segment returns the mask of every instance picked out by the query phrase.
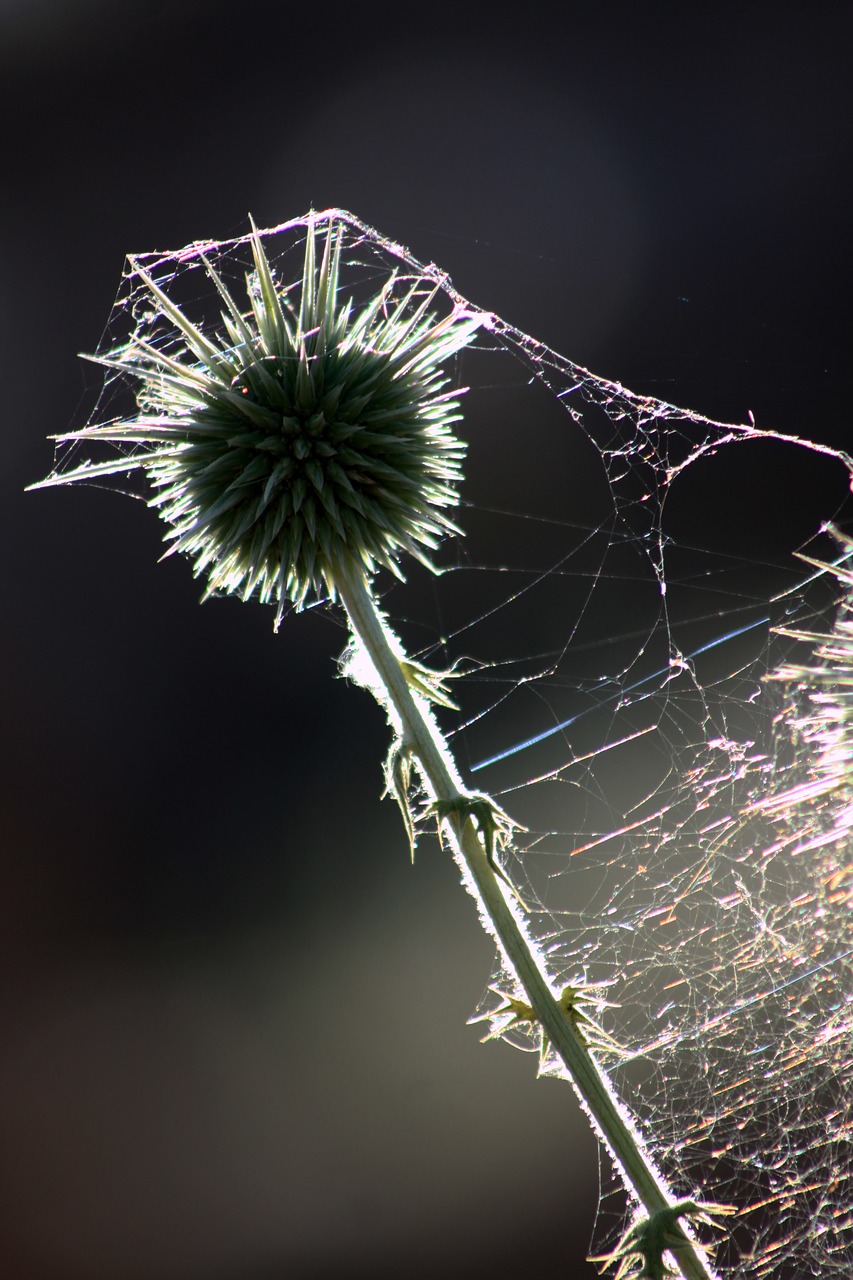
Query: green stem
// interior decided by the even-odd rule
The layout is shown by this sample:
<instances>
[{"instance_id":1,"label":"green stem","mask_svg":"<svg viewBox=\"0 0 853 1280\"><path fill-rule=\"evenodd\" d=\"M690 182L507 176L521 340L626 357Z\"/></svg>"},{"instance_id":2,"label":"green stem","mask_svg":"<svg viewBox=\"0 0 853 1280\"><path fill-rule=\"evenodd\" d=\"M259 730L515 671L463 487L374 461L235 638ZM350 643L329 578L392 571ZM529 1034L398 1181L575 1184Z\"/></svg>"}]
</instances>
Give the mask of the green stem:
<instances>
[{"instance_id":1,"label":"green stem","mask_svg":"<svg viewBox=\"0 0 853 1280\"><path fill-rule=\"evenodd\" d=\"M551 990L540 963L529 940L518 906L508 900L489 863L475 823L470 819L449 819L457 845L472 882L475 894L488 917L506 961L520 983L550 1043L563 1062L599 1134L628 1185L650 1216L668 1208L675 1202L616 1095L575 1022L564 1013ZM335 586L348 614L353 633L363 645L383 685L389 701L401 723L402 742L410 749L428 790L436 800L451 802L466 794L449 749L422 700L413 695L401 666L401 652L385 623L360 570L351 564L335 575ZM675 1257L685 1280L715 1280L712 1270L687 1237Z\"/></svg>"}]
</instances>

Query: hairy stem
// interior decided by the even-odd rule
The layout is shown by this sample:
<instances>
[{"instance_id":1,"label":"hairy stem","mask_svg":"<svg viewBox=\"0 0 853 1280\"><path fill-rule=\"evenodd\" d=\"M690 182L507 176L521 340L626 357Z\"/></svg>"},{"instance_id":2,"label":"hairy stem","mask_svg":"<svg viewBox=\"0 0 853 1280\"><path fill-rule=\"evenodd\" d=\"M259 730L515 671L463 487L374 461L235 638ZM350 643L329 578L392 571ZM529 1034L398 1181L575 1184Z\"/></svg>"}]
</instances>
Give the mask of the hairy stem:
<instances>
[{"instance_id":1,"label":"hairy stem","mask_svg":"<svg viewBox=\"0 0 853 1280\"><path fill-rule=\"evenodd\" d=\"M650 1216L668 1208L675 1202L614 1091L613 1086L596 1061L579 1027L559 1006L529 938L518 906L508 899L487 858L477 827L471 818L450 816L446 819L483 912L487 915L506 961L522 986L548 1040L563 1062L600 1135L625 1180ZM359 568L353 564L339 568L334 581L354 634L364 647L382 683L387 698L401 724L402 744L410 750L428 791L436 801L451 802L467 795L448 747L423 700L413 694L401 665L401 652L382 617ZM685 1280L714 1280L714 1274L687 1236L674 1255Z\"/></svg>"}]
</instances>

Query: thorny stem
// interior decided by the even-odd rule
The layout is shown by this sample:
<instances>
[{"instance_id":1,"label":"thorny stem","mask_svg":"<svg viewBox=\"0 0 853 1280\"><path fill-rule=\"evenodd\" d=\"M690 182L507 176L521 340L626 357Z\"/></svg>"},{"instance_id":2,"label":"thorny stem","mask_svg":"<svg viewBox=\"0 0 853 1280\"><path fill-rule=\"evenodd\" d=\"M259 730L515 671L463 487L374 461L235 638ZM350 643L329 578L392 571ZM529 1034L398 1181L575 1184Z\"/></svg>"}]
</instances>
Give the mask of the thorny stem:
<instances>
[{"instance_id":1,"label":"thorny stem","mask_svg":"<svg viewBox=\"0 0 853 1280\"><path fill-rule=\"evenodd\" d=\"M561 1010L528 940L518 907L508 900L487 859L484 847L472 818L451 818L447 819L482 908L487 915L508 964L520 982L546 1036L564 1064L601 1137L636 1196L650 1216L671 1207L675 1202L577 1025ZM362 571L352 563L337 570L334 581L354 633L368 654L401 725L402 742L412 753L425 785L436 801L451 801L466 794L449 749L422 700L411 691L387 627L368 588ZM687 1236L673 1254L685 1280L715 1280L713 1271Z\"/></svg>"}]
</instances>

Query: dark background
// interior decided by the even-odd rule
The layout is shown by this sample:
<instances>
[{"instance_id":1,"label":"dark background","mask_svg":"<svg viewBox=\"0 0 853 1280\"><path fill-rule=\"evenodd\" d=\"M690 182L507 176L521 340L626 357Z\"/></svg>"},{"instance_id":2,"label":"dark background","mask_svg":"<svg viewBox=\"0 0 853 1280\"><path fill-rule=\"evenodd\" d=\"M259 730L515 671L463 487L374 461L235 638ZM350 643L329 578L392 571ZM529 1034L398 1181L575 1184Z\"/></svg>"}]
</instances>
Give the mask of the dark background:
<instances>
[{"instance_id":1,"label":"dark background","mask_svg":"<svg viewBox=\"0 0 853 1280\"><path fill-rule=\"evenodd\" d=\"M394 806L379 803L385 727L363 694L332 678L345 636L336 618L319 612L288 620L276 638L270 612L226 601L200 608L186 563L158 564L160 527L141 505L98 490L21 492L52 467L47 435L76 423L92 402L97 380L74 355L98 345L126 254L243 232L249 210L262 226L326 205L340 205L447 269L461 292L602 375L724 420L746 420L844 445L849 434L851 115L849 6L525 5L503 15L492 5L324 5L5 0L0 6L0 111L4 176L0 278L4 394L2 704L2 1049L0 1053L0 1273L11 1280L261 1280L329 1277L583 1275L597 1197L596 1146L568 1088L534 1080L534 1061L499 1045L481 1049L467 1019L489 978L492 956L450 862L426 842L412 871Z\"/></svg>"}]
</instances>

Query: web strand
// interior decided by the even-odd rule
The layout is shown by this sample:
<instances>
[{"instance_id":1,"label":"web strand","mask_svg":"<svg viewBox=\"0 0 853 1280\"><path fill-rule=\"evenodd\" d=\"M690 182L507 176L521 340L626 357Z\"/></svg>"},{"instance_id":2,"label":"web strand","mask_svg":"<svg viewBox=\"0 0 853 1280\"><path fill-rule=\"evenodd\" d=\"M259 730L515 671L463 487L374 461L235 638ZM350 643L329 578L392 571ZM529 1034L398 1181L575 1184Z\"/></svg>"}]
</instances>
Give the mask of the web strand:
<instances>
[{"instance_id":1,"label":"web strand","mask_svg":"<svg viewBox=\"0 0 853 1280\"><path fill-rule=\"evenodd\" d=\"M850 457L788 434L716 422L600 378L490 315L475 346L457 360L469 451L461 523L467 537L442 545L438 580L414 567L403 584L386 581L383 605L410 651L429 666L451 672L460 713L441 712L460 762L527 829L508 856L556 986L593 984L601 993L602 1057L676 1195L739 1210L715 1256L720 1275L747 1280L847 1279L853 1270L853 874L845 768L828 777L827 752L847 750L847 719L837 715L833 743L821 734L844 671L833 667L815 704L804 691L817 642L832 635L846 583L819 565L845 562L827 528L849 516ZM252 269L249 237L130 260L101 354L136 337L170 351L164 316L151 306L140 267L190 313L202 295L207 263L238 295ZM346 226L343 285L354 293L393 270L430 276L447 301L475 311L439 272L345 213L329 211ZM262 234L281 287L297 279L306 225L297 220ZM92 421L101 425L125 412L129 390L110 369ZM606 1196L593 1253L611 1250L624 1229L624 1205ZM57 448L58 474L81 464L82 445ZM478 1012L499 1008L504 975L497 971ZM504 1037L538 1051L537 1037L515 1026ZM131 446L122 485L136 480Z\"/></svg>"}]
</instances>

